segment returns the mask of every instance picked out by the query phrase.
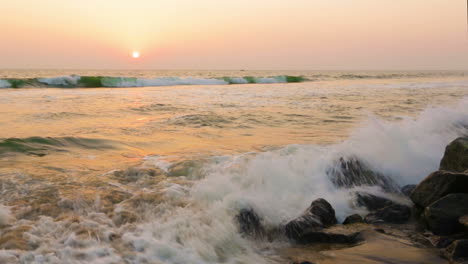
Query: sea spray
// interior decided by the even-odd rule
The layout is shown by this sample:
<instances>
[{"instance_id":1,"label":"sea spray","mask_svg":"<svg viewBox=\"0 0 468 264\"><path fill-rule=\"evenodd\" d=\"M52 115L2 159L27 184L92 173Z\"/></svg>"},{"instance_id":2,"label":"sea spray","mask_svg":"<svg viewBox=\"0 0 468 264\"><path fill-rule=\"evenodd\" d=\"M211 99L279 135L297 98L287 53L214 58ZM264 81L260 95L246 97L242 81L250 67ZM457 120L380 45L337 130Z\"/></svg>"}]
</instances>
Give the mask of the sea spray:
<instances>
[{"instance_id":1,"label":"sea spray","mask_svg":"<svg viewBox=\"0 0 468 264\"><path fill-rule=\"evenodd\" d=\"M284 246L284 242L251 241L239 234L235 217L240 209L248 207L256 211L265 227L277 227L297 216L316 198L325 198L333 205L340 221L347 215L355 212L365 214L365 209L357 207L353 200L356 192L366 192L396 200L393 194L384 193L380 187L361 185L348 189L335 186L327 172L334 167L339 169L338 160L356 158L368 167L393 179L397 184L416 183L425 171L436 169L446 143L467 131L467 99L463 99L457 107L430 107L415 118L404 117L399 121L386 121L372 116L353 132L349 140L331 145L291 145L272 151L212 157L208 163L195 163L197 175L190 175L192 169L180 177L166 177L161 182L148 184L140 187L139 182L132 182L138 190L131 193L133 197L115 206L112 213L101 211L104 197L97 197L87 210L77 209L73 205L66 214L55 218L45 215L35 218L16 220L15 226L30 225L31 229L19 234L19 238L28 249L0 252L0 261L12 259L26 263L61 263L65 262L114 263L273 263L269 258L275 249ZM170 171L169 159L147 157L145 166L150 166L152 161L165 172ZM123 224L116 224L112 218L126 210L137 219ZM103 175L93 175L93 184L101 188L109 188L105 183L99 182ZM132 184L112 183L120 191L130 192ZM69 189L73 190L80 185L70 185ZM15 193L29 193L29 189ZM25 188L27 184L15 184ZM36 182L28 180L28 185Z\"/></svg>"}]
</instances>

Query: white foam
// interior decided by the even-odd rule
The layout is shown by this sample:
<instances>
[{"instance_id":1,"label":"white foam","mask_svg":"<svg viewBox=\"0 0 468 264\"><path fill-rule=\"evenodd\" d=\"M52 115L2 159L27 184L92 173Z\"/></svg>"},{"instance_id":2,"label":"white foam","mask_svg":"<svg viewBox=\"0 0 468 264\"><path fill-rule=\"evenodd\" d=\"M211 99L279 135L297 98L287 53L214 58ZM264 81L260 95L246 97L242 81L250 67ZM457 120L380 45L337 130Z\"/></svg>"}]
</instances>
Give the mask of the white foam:
<instances>
[{"instance_id":1,"label":"white foam","mask_svg":"<svg viewBox=\"0 0 468 264\"><path fill-rule=\"evenodd\" d=\"M251 207L262 217L263 225L278 226L299 215L315 198L324 198L332 204L340 220L353 212L364 213L362 209L354 208L351 201L355 191L364 191L379 195L384 195L377 186L363 186L350 189L337 189L328 178L327 169L334 165L338 157L355 156L364 161L377 170L389 174L398 184L416 183L430 172L437 169L446 144L458 136L467 132L468 118L468 98L464 98L457 106L449 108L445 107L428 108L416 118L405 118L397 123L371 117L346 141L331 145L290 145L278 150L261 153L247 153L240 155L216 157L204 167L205 177L189 187L171 183L170 179L161 185L166 198L149 207L147 220L127 229L117 229L103 213L85 214L79 224L83 227L97 232L97 237L81 238L70 232L70 223L66 224L43 216L26 235L30 242L42 245L37 251L24 253L19 260L24 262L49 263L72 262L80 255L83 261L95 263L117 263L127 261L134 263L270 263L263 255L264 249L275 245L243 238L239 233L234 218L240 208ZM121 232L123 242L131 253L124 257L121 252L116 252L110 244L110 235L114 231ZM161 164L159 159L146 159L147 163ZM16 256L4 255L12 259Z\"/></svg>"},{"instance_id":2,"label":"white foam","mask_svg":"<svg viewBox=\"0 0 468 264\"><path fill-rule=\"evenodd\" d=\"M13 217L10 211L10 208L3 205L0 205L0 226L10 224L13 219Z\"/></svg>"},{"instance_id":3,"label":"white foam","mask_svg":"<svg viewBox=\"0 0 468 264\"><path fill-rule=\"evenodd\" d=\"M55 86L76 86L81 77L76 75L72 75L70 76L66 76L50 78L39 78L38 81L45 84Z\"/></svg>"}]
</instances>

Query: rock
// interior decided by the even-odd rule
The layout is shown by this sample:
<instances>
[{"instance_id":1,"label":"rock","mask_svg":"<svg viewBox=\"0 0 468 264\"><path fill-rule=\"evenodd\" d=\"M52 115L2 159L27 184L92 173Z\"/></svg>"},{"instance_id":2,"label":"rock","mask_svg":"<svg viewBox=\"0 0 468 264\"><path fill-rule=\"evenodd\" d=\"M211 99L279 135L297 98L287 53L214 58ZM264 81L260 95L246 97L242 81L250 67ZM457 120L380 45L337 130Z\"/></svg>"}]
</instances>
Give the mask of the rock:
<instances>
[{"instance_id":1,"label":"rock","mask_svg":"<svg viewBox=\"0 0 468 264\"><path fill-rule=\"evenodd\" d=\"M404 223L410 219L411 215L411 210L408 206L395 204L380 209L372 213L368 214L365 218L365 222L374 224L375 223L387 223L400 224Z\"/></svg>"},{"instance_id":2,"label":"rock","mask_svg":"<svg viewBox=\"0 0 468 264\"><path fill-rule=\"evenodd\" d=\"M358 223L363 223L364 221L362 217L358 214L354 214L352 215L351 215L347 217L346 218L343 223L344 225Z\"/></svg>"},{"instance_id":3,"label":"rock","mask_svg":"<svg viewBox=\"0 0 468 264\"><path fill-rule=\"evenodd\" d=\"M299 236L294 239L294 243L295 242L299 244L306 245L316 243L320 243L343 244L353 244L363 240L360 232L350 232L347 230L336 228L328 228L330 229L314 230L310 230L303 233Z\"/></svg>"},{"instance_id":4,"label":"rock","mask_svg":"<svg viewBox=\"0 0 468 264\"><path fill-rule=\"evenodd\" d=\"M449 247L445 249L443 253L451 262L456 261L464 261L468 260L468 239L464 239L462 240L458 240L452 243Z\"/></svg>"},{"instance_id":5,"label":"rock","mask_svg":"<svg viewBox=\"0 0 468 264\"><path fill-rule=\"evenodd\" d=\"M385 190L391 192L399 192L399 188L397 184L390 178L380 173L373 171L367 164L354 157L345 159L341 158L336 162L335 166L327 170L327 174L335 186L343 188L352 188L352 187L365 185L372 186L376 185L381 187Z\"/></svg>"},{"instance_id":6,"label":"rock","mask_svg":"<svg viewBox=\"0 0 468 264\"><path fill-rule=\"evenodd\" d=\"M408 185L406 185L401 188L401 193L408 197L410 197L411 194L416 187L416 185L412 184Z\"/></svg>"},{"instance_id":7,"label":"rock","mask_svg":"<svg viewBox=\"0 0 468 264\"><path fill-rule=\"evenodd\" d=\"M464 226L459 222L459 218L463 216L468 213L468 194L461 193L459 194L450 194L438 200L425 208L424 213L424 218L429 228L434 234L439 235L449 235L463 230Z\"/></svg>"},{"instance_id":8,"label":"rock","mask_svg":"<svg viewBox=\"0 0 468 264\"><path fill-rule=\"evenodd\" d=\"M453 141L446 147L445 152L440 164L440 170L443 170L457 172L462 172L468 169L468 137L461 137Z\"/></svg>"},{"instance_id":9,"label":"rock","mask_svg":"<svg viewBox=\"0 0 468 264\"><path fill-rule=\"evenodd\" d=\"M291 264L314 264L314 263L307 261L302 261L298 262L294 262Z\"/></svg>"},{"instance_id":10,"label":"rock","mask_svg":"<svg viewBox=\"0 0 468 264\"><path fill-rule=\"evenodd\" d=\"M263 226L261 224L260 218L253 209L249 208L245 209L241 209L239 213L236 217L236 219L239 225L239 230L242 234L253 237L262 237L265 233Z\"/></svg>"},{"instance_id":11,"label":"rock","mask_svg":"<svg viewBox=\"0 0 468 264\"><path fill-rule=\"evenodd\" d=\"M356 202L358 206L364 207L368 210L370 211L374 211L391 205L395 205L396 203L386 198L367 193L361 192L357 192L356 195Z\"/></svg>"},{"instance_id":12,"label":"rock","mask_svg":"<svg viewBox=\"0 0 468 264\"><path fill-rule=\"evenodd\" d=\"M410 197L413 202L418 206L424 208L439 199L449 194L454 193L468 193L468 174L460 173L454 173L446 171L436 171L431 174L427 177L415 188Z\"/></svg>"},{"instance_id":13,"label":"rock","mask_svg":"<svg viewBox=\"0 0 468 264\"><path fill-rule=\"evenodd\" d=\"M337 222L334 209L326 200L322 199L314 200L307 210L300 216L292 220L285 225L284 230L287 237L291 239L296 239L303 235L304 233L312 231L317 231L323 228L336 224Z\"/></svg>"}]
</instances>

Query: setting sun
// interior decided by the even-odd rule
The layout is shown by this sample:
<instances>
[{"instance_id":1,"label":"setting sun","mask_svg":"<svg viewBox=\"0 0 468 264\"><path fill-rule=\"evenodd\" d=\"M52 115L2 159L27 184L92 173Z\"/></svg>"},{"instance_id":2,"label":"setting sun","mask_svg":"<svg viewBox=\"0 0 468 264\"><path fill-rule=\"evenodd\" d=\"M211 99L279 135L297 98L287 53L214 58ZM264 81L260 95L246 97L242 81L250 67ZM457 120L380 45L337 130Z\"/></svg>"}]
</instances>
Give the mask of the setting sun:
<instances>
[{"instance_id":1,"label":"setting sun","mask_svg":"<svg viewBox=\"0 0 468 264\"><path fill-rule=\"evenodd\" d=\"M132 57L136 59L140 57L140 53L137 51L135 51L132 53Z\"/></svg>"}]
</instances>

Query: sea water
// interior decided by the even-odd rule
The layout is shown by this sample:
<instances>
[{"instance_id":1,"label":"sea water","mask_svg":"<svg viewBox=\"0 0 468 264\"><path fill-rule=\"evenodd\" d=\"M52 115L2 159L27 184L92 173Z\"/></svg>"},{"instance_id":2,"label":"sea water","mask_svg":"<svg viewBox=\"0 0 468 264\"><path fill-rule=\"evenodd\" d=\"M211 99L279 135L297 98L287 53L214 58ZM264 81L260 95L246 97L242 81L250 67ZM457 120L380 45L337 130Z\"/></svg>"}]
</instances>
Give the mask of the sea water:
<instances>
[{"instance_id":1,"label":"sea water","mask_svg":"<svg viewBox=\"0 0 468 264\"><path fill-rule=\"evenodd\" d=\"M438 168L445 147L451 140L468 133L468 75L463 72L340 72L202 71L32 71L0 71L0 142L0 263L273 263L282 261L277 251L289 245L284 241L254 241L239 234L235 216L242 208L251 208L257 212L264 226L275 228L296 217L316 198L326 198L335 209L339 222L352 213L366 214L354 201L356 190L395 199L381 187L359 184L342 188L333 183L329 171L340 170L339 160L357 159L374 171L386 176L397 186L416 183Z\"/></svg>"}]
</instances>

